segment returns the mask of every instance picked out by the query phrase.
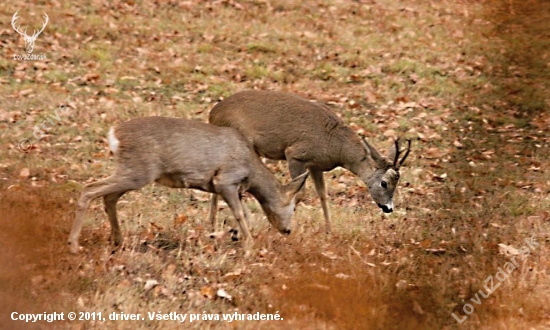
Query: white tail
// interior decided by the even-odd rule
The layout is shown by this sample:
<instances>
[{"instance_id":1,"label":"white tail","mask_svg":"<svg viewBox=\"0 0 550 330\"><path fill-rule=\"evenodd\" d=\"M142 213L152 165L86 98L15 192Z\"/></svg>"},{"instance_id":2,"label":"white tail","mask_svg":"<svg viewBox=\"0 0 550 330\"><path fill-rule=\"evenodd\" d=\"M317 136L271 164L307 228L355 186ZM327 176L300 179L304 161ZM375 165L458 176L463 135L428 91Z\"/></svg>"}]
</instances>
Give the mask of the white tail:
<instances>
[{"instance_id":1,"label":"white tail","mask_svg":"<svg viewBox=\"0 0 550 330\"><path fill-rule=\"evenodd\" d=\"M298 177L287 185L281 185L270 171L263 165L244 138L235 129L218 127L205 123L181 119L157 117L145 117L123 123L109 133L110 148L114 152L117 166L114 174L107 178L88 185L84 188L78 202L74 222L69 238L70 252L77 253L79 248L78 240L87 208L92 200L99 197L104 197L105 209L111 224L111 239L116 245L120 245L122 239L116 213L116 205L119 198L128 191L139 189L152 182L175 188L193 188L221 195L230 207L246 239L250 241L252 237L247 227L245 210L240 195L243 191L248 191L258 200L270 223L282 233L290 234L291 220L294 210L295 196L302 187L308 174Z\"/></svg>"},{"instance_id":2,"label":"white tail","mask_svg":"<svg viewBox=\"0 0 550 330\"><path fill-rule=\"evenodd\" d=\"M20 30L20 26L16 27L16 21L19 17L17 16L18 12L17 10L16 12L13 16L11 21L13 29L17 32L22 36L23 36L25 43L25 47L27 51L28 54L32 53L37 37L42 33L46 26L49 20L48 14L44 14L44 18L45 20L42 27L39 31L34 30L34 32L32 36L28 36L26 33L26 29L22 33Z\"/></svg>"},{"instance_id":3,"label":"white tail","mask_svg":"<svg viewBox=\"0 0 550 330\"><path fill-rule=\"evenodd\" d=\"M291 94L266 91L244 91L231 96L214 106L209 115L209 122L218 126L236 128L251 143L258 154L267 158L278 160L287 160L291 176L295 178L309 169L324 212L327 232L331 231L330 215L326 199L326 191L322 172L331 170L339 166L344 167L362 179L368 187L372 198L385 213L393 212L393 195L399 181L399 169L410 152L410 139L405 153L401 159L400 142L396 140L386 159L370 144L364 138L360 139L341 119L324 105L312 102Z\"/></svg>"}]
</instances>

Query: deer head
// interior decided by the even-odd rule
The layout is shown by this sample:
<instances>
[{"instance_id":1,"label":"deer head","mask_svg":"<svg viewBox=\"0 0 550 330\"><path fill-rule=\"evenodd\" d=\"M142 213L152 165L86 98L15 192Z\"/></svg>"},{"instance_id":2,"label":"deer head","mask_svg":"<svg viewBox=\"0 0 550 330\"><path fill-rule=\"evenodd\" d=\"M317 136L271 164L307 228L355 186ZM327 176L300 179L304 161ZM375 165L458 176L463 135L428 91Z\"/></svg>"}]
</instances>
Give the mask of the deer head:
<instances>
[{"instance_id":1,"label":"deer head","mask_svg":"<svg viewBox=\"0 0 550 330\"><path fill-rule=\"evenodd\" d=\"M25 46L27 53L32 53L36 39L45 28L49 20L48 14L44 14L45 22L44 22L41 30L39 31L34 30L34 32L32 36L28 36L26 33L26 29L22 33L20 30L20 24L18 28L17 26L16 28L16 22L17 18L20 18L17 16L18 12L17 10L16 12L12 18L12 26L16 32L18 32L24 38Z\"/></svg>"},{"instance_id":2,"label":"deer head","mask_svg":"<svg viewBox=\"0 0 550 330\"><path fill-rule=\"evenodd\" d=\"M389 213L393 212L393 195L398 183L400 176L399 169L410 153L411 140L407 139L407 150L400 150L400 139L396 139L393 147L390 151L388 157L383 156L371 145L362 137L363 144L368 154L375 164L375 170L366 181L370 193L373 199L377 204L385 213ZM403 157L400 159L398 158L404 153Z\"/></svg>"}]
</instances>

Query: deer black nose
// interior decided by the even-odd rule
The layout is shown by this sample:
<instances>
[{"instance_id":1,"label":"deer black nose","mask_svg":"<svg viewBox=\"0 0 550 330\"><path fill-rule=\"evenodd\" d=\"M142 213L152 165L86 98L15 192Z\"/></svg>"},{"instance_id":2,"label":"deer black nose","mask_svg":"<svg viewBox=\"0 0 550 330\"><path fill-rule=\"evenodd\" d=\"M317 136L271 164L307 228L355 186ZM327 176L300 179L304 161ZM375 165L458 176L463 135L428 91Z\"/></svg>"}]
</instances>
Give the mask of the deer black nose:
<instances>
[{"instance_id":1,"label":"deer black nose","mask_svg":"<svg viewBox=\"0 0 550 330\"><path fill-rule=\"evenodd\" d=\"M378 203L378 206L382 209L384 213L391 213L393 212L393 208L388 207L387 205L383 205Z\"/></svg>"},{"instance_id":2,"label":"deer black nose","mask_svg":"<svg viewBox=\"0 0 550 330\"><path fill-rule=\"evenodd\" d=\"M282 232L283 234L288 235L291 233L291 229L284 229Z\"/></svg>"}]
</instances>

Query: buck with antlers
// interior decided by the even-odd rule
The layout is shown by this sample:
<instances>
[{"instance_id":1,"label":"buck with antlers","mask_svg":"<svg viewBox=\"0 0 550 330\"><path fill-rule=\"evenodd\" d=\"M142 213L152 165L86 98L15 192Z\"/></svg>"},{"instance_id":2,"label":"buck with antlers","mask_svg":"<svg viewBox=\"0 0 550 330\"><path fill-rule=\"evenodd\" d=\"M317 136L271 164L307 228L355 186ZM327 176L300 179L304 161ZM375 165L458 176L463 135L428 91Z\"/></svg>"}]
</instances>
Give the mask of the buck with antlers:
<instances>
[{"instance_id":1,"label":"buck with antlers","mask_svg":"<svg viewBox=\"0 0 550 330\"><path fill-rule=\"evenodd\" d=\"M14 30L20 34L24 38L25 46L27 53L32 53L37 38L45 28L49 20L48 14L44 14L45 21L42 26L41 30L38 31L34 30L34 32L32 36L28 36L26 33L26 29L22 33L20 30L20 24L17 28L16 25L16 21L19 17L17 16L18 12L18 11L13 15L11 23Z\"/></svg>"},{"instance_id":2,"label":"buck with antlers","mask_svg":"<svg viewBox=\"0 0 550 330\"><path fill-rule=\"evenodd\" d=\"M295 95L279 92L250 90L234 94L214 106L209 115L209 122L215 125L236 128L252 144L257 154L270 159L279 160L287 160L291 176L294 178L309 170L319 197L324 214L327 234L331 231L331 219L328 207L323 172L328 171L340 166L354 173L366 184L373 199L385 213L393 212L393 197L400 175L399 170L409 154L411 141L409 140L405 151L401 150L399 140L395 141L387 157L382 156L364 137L361 138L336 115L324 105L311 102ZM303 189L298 197L303 197Z\"/></svg>"}]
</instances>

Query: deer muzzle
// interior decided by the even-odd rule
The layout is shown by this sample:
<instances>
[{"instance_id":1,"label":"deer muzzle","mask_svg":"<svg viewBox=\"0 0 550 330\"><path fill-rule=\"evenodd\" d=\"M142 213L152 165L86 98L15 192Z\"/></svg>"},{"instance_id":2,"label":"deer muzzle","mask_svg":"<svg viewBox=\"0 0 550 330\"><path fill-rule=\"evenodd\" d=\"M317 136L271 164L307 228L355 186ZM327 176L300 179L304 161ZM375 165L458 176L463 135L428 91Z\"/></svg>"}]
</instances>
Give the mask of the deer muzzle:
<instances>
[{"instance_id":1,"label":"deer muzzle","mask_svg":"<svg viewBox=\"0 0 550 330\"><path fill-rule=\"evenodd\" d=\"M390 203L384 205L379 203L376 204L381 208L384 213L392 213L393 211L393 201L388 202Z\"/></svg>"}]
</instances>

